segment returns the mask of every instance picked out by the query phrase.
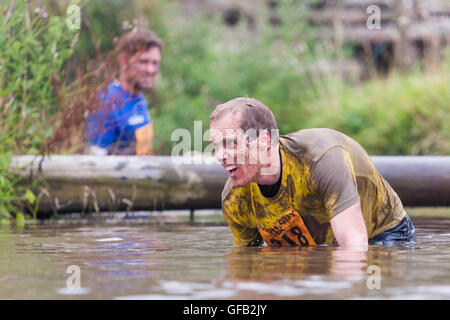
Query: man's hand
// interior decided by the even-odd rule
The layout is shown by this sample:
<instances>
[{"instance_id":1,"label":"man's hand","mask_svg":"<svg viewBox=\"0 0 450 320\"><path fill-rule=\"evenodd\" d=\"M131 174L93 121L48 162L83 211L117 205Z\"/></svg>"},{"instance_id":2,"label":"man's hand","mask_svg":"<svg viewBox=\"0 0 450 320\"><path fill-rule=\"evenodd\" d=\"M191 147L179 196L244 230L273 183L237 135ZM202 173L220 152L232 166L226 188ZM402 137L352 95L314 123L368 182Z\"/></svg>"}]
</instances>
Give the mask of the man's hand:
<instances>
[{"instance_id":1,"label":"man's hand","mask_svg":"<svg viewBox=\"0 0 450 320\"><path fill-rule=\"evenodd\" d=\"M150 123L140 128L135 131L136 139L136 155L152 155L153 153L153 125L154 124Z\"/></svg>"},{"instance_id":2,"label":"man's hand","mask_svg":"<svg viewBox=\"0 0 450 320\"><path fill-rule=\"evenodd\" d=\"M335 216L330 222L335 237L339 245L346 249L356 249L367 250L368 244L368 240L367 231L361 210L360 201Z\"/></svg>"}]
</instances>

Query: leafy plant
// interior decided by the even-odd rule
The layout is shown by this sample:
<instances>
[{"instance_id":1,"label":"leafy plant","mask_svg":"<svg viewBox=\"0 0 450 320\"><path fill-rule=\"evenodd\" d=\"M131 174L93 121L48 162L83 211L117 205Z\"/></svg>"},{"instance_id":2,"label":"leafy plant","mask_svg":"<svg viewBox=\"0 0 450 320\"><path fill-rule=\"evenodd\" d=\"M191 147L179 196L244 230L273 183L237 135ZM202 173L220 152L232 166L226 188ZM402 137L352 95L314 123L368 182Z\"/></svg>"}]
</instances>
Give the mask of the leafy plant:
<instances>
[{"instance_id":1,"label":"leafy plant","mask_svg":"<svg viewBox=\"0 0 450 320\"><path fill-rule=\"evenodd\" d=\"M66 28L65 18L60 16L49 16L43 9L31 6L28 0L2 1L0 5L0 157L0 216L5 217L18 210L16 203L21 199L32 200L31 190L17 186L20 179L10 169L11 158L13 154L37 154L50 135L52 130L47 121L49 117L58 112L59 107L58 88L64 80L64 64L72 54L76 39L76 34Z\"/></svg>"}]
</instances>

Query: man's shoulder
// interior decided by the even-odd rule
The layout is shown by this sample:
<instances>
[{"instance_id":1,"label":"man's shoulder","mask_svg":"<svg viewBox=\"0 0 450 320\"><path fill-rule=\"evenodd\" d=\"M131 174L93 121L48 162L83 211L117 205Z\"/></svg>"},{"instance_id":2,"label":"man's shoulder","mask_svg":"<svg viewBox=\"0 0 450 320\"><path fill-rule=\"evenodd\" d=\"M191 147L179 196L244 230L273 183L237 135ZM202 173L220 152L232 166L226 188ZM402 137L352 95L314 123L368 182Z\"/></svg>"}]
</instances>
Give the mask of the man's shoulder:
<instances>
[{"instance_id":1,"label":"man's shoulder","mask_svg":"<svg viewBox=\"0 0 450 320\"><path fill-rule=\"evenodd\" d=\"M124 120L133 115L139 114L143 115L147 115L149 113L147 101L143 93L135 94L131 94L123 89L118 81L114 79L105 89L100 96L100 100L102 107L100 108L109 115L115 118L123 118Z\"/></svg>"},{"instance_id":2,"label":"man's shoulder","mask_svg":"<svg viewBox=\"0 0 450 320\"><path fill-rule=\"evenodd\" d=\"M117 80L112 80L101 92L101 96L102 100L108 100L116 96L121 96L123 95L125 91L122 88L119 81Z\"/></svg>"},{"instance_id":3,"label":"man's shoulder","mask_svg":"<svg viewBox=\"0 0 450 320\"><path fill-rule=\"evenodd\" d=\"M117 79L109 83L101 92L100 97L102 101L117 102L132 102L132 104L143 104L147 105L147 102L145 96L142 92L136 94L132 94L124 89L123 88Z\"/></svg>"},{"instance_id":4,"label":"man's shoulder","mask_svg":"<svg viewBox=\"0 0 450 320\"><path fill-rule=\"evenodd\" d=\"M334 147L348 148L352 144L357 143L351 139L351 138L340 132L329 128L313 128L309 129L304 129L287 134L280 137L283 146L285 146L287 150L295 156L301 158L314 162L320 159L323 155L325 153Z\"/></svg>"}]
</instances>

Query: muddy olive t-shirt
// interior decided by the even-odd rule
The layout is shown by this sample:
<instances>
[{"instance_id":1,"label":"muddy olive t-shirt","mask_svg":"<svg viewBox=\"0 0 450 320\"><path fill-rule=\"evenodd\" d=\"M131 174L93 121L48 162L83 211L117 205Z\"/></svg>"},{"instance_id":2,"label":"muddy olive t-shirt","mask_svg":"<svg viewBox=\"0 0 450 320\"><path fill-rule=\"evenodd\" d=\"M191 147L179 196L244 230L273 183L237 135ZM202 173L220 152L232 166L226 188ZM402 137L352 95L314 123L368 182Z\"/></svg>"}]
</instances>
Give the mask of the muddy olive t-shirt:
<instances>
[{"instance_id":1,"label":"muddy olive t-shirt","mask_svg":"<svg viewBox=\"0 0 450 320\"><path fill-rule=\"evenodd\" d=\"M229 177L222 194L222 206L225 219L233 234L235 244L244 245L257 243L257 239L262 239L269 245L310 245L335 242L330 223L331 219L360 200L361 208L369 239L395 226L404 218L405 214L401 201L396 193L376 169L368 154L357 142L345 135L332 129L318 128L297 131L280 137L280 152L282 168L281 184L277 194L268 199L262 195L257 183L253 182L241 187L233 187Z\"/></svg>"}]
</instances>

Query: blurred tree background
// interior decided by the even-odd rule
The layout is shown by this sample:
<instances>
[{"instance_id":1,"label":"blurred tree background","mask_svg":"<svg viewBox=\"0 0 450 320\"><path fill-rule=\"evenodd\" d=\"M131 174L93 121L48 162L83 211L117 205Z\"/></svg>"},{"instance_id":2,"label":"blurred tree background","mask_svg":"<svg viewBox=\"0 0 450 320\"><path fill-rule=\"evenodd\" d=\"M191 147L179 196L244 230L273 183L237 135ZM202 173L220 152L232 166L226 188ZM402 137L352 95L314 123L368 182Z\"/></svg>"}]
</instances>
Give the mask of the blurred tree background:
<instances>
[{"instance_id":1,"label":"blurred tree background","mask_svg":"<svg viewBox=\"0 0 450 320\"><path fill-rule=\"evenodd\" d=\"M26 190L11 193L16 181L8 170L11 154L37 154L56 130L77 113L83 120L87 114L80 104L70 105L71 113L65 107L68 101L83 95L81 76L93 71L114 48L118 37L138 26L149 27L165 41L161 71L156 87L147 94L155 129L155 153L168 155L176 141L171 141L171 133L178 128L186 128L193 133L194 121L203 120L203 131L209 127L209 115L215 105L239 96L247 96L259 99L273 110L282 134L305 128L324 127L337 129L353 137L372 155L450 155L450 55L444 56L435 69L426 68L426 57L419 59L406 71L390 67L386 72L373 73L373 62L362 59L360 65L355 64L356 48L341 40L339 23L332 26L334 37L324 37L323 32L328 24L322 19L311 21L311 10L321 10L324 1L272 0L238 1L180 0L86 0L81 1L33 0L0 0L0 161L0 193L5 200L0 201L0 216L12 211L12 204L17 197L25 197ZM74 3L81 6L81 30L69 30L65 24L67 6ZM81 146L83 134L80 127L64 137ZM81 148L62 148L59 152L73 152ZM28 193L29 202L33 204L34 198ZM93 82L86 82L86 87L93 87ZM443 55L449 50L439 48ZM73 92L74 83L80 84Z\"/></svg>"},{"instance_id":2,"label":"blurred tree background","mask_svg":"<svg viewBox=\"0 0 450 320\"><path fill-rule=\"evenodd\" d=\"M169 154L174 143L169 139L176 128L185 128L192 131L194 120L203 120L205 131L209 124L209 114L215 105L238 96L256 97L270 107L276 116L282 134L308 127L330 127L341 131L356 139L373 155L443 155L450 154L450 121L449 59L443 59L441 67L428 72L424 71L424 60L419 60L406 74L394 68L387 73L369 77L351 69L352 48L339 40L319 37L324 26L319 23L312 23L308 17L311 10L320 6L320 1L185 1L168 0L162 1L88 0L83 8L82 27L75 57L86 56L94 59L99 52L107 52L112 49L117 38L137 25L152 28L165 42L161 76L155 89L147 95L155 128L155 151L160 154ZM62 12L67 4L58 2Z\"/></svg>"}]
</instances>

